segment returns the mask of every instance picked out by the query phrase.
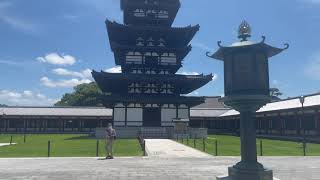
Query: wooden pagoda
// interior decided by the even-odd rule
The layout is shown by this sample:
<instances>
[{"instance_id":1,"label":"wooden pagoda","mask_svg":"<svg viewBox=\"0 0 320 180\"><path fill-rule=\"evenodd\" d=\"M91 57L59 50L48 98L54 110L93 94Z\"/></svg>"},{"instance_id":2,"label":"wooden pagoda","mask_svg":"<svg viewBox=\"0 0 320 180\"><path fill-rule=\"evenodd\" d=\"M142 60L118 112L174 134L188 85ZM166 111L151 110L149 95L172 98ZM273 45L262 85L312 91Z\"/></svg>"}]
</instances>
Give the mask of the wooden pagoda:
<instances>
[{"instance_id":1,"label":"wooden pagoda","mask_svg":"<svg viewBox=\"0 0 320 180\"><path fill-rule=\"evenodd\" d=\"M144 126L147 127L162 127L173 126L173 119L188 119L190 115L190 108L205 101L202 97L181 96L188 94L205 85L212 80L212 75L180 75L175 73L182 67L183 60L191 50L190 42L199 29L199 25L180 28L175 28L171 27L173 22L180 7L180 0L121 0L121 8L124 13L124 24L121 24L107 20L106 22L111 48L114 53L115 64L121 67L123 73L92 72L94 78L101 89L106 94L102 97L106 107L113 108L113 121L115 126L136 127Z\"/></svg>"}]
</instances>

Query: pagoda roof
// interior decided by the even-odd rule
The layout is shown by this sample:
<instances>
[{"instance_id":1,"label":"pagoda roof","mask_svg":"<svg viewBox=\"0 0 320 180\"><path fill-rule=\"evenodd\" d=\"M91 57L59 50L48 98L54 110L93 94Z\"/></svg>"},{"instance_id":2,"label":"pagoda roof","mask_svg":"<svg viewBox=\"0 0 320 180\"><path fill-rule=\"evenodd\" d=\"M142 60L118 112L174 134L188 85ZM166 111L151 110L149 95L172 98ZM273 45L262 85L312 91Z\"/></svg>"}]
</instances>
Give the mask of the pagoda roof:
<instances>
[{"instance_id":1,"label":"pagoda roof","mask_svg":"<svg viewBox=\"0 0 320 180\"><path fill-rule=\"evenodd\" d=\"M143 25L148 24L156 26L168 26L170 27L173 23L180 7L180 1L178 0L161 0L156 3L145 3L145 0L122 0L121 3L121 8L124 12L124 24L139 25ZM145 12L150 11L167 11L167 18L157 18L151 15L152 16L145 15ZM135 16L134 14L135 10L142 10L143 12L143 16Z\"/></svg>"},{"instance_id":2,"label":"pagoda roof","mask_svg":"<svg viewBox=\"0 0 320 180\"><path fill-rule=\"evenodd\" d=\"M139 74L119 73L115 73L99 72L93 71L92 73L93 77L103 92L113 92L122 93L127 91L127 87L129 83L136 82L142 82L146 83L150 82L150 83L154 82L159 83L173 83L175 86L176 94L188 94L201 87L205 85L212 80L213 77L212 74L208 75L184 75L170 74L166 75L152 74Z\"/></svg>"},{"instance_id":3,"label":"pagoda roof","mask_svg":"<svg viewBox=\"0 0 320 180\"><path fill-rule=\"evenodd\" d=\"M147 40L149 37L156 38L162 38L166 43L166 47L171 48L177 48L187 46L190 42L196 33L199 31L200 27L199 25L183 27L173 27L151 26L137 26L125 25L114 22L107 20L106 23L110 42L116 42L119 44L130 46L136 46L136 42L137 38L141 37Z\"/></svg>"},{"instance_id":4,"label":"pagoda roof","mask_svg":"<svg viewBox=\"0 0 320 180\"><path fill-rule=\"evenodd\" d=\"M179 105L182 104L186 104L189 106L193 107L198 105L204 103L204 97L181 96L176 96L156 95L138 95L140 94L124 95L126 96L113 94L111 95L103 95L102 97L103 101L108 108L108 103L112 108L112 104L113 105L120 102L123 103L133 103L154 104L175 104Z\"/></svg>"},{"instance_id":5,"label":"pagoda roof","mask_svg":"<svg viewBox=\"0 0 320 180\"><path fill-rule=\"evenodd\" d=\"M127 72L131 70L129 69L141 69L157 71L166 70L173 74L177 72L182 66L181 62L180 64L172 65L157 65L149 66L138 64L126 64L121 66L122 70L122 72Z\"/></svg>"},{"instance_id":6,"label":"pagoda roof","mask_svg":"<svg viewBox=\"0 0 320 180\"><path fill-rule=\"evenodd\" d=\"M124 65L125 63L125 59L124 57L126 53L130 51L139 52L142 54L145 52L156 52L160 54L161 55L160 53L176 53L177 58L180 63L188 54L192 49L192 46L190 45L184 47L178 48L171 48L154 46L150 47L138 46L128 46L119 44L115 42L111 42L111 48L114 53L115 61L116 65Z\"/></svg>"},{"instance_id":7,"label":"pagoda roof","mask_svg":"<svg viewBox=\"0 0 320 180\"><path fill-rule=\"evenodd\" d=\"M223 61L225 57L224 58L225 54L231 54L236 51L246 49L250 49L254 50L258 52L263 52L268 58L276 55L289 48L289 45L287 44L284 45L287 47L283 48L279 48L271 46L265 43L265 38L263 35L263 39L261 42L257 43L250 41L245 41L237 42L233 44L230 46L225 47L221 45L221 41L218 42L218 46L221 47L213 54L211 56L209 52L207 52L207 56L216 59L221 60Z\"/></svg>"},{"instance_id":8,"label":"pagoda roof","mask_svg":"<svg viewBox=\"0 0 320 180\"><path fill-rule=\"evenodd\" d=\"M140 6L138 7L145 6L157 6L161 7L165 6L174 7L180 7L181 3L180 5L180 0L159 0L158 3L160 4L156 5L151 5L145 4L145 0L121 0L121 9L124 10L126 6Z\"/></svg>"}]
</instances>

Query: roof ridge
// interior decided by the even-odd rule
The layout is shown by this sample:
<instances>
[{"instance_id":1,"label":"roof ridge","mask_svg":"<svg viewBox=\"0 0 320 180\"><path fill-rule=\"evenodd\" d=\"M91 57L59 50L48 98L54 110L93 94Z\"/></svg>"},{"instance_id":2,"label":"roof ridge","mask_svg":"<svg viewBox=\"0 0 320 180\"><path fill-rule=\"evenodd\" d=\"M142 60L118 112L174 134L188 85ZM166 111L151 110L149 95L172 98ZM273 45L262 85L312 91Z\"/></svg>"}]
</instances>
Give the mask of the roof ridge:
<instances>
[{"instance_id":1,"label":"roof ridge","mask_svg":"<svg viewBox=\"0 0 320 180\"><path fill-rule=\"evenodd\" d=\"M297 99L298 99L302 96L295 96L297 97L292 97L284 99L280 99L280 100L268 103L268 104L280 102L285 101ZM310 97L320 95L320 92L318 93L309 94L305 95L301 95L304 96L306 99L306 97Z\"/></svg>"},{"instance_id":2,"label":"roof ridge","mask_svg":"<svg viewBox=\"0 0 320 180\"><path fill-rule=\"evenodd\" d=\"M0 107L3 108L43 108L58 109L107 109L109 108L102 107L86 106L7 106L5 107Z\"/></svg>"}]
</instances>

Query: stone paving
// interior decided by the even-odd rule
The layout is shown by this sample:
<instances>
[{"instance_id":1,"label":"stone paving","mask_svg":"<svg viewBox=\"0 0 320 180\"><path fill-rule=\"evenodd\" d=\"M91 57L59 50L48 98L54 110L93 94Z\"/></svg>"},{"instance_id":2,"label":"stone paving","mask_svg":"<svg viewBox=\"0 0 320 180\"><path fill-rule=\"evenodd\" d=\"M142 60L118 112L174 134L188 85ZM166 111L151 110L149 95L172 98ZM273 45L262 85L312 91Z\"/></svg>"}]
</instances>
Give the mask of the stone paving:
<instances>
[{"instance_id":1,"label":"stone paving","mask_svg":"<svg viewBox=\"0 0 320 180\"><path fill-rule=\"evenodd\" d=\"M184 158L192 158L190 157L197 158L206 158L211 157L211 156L198 150L192 148L168 139L145 139L146 143L146 151L148 156L151 157L156 157L175 158L179 158L177 157Z\"/></svg>"},{"instance_id":2,"label":"stone paving","mask_svg":"<svg viewBox=\"0 0 320 180\"><path fill-rule=\"evenodd\" d=\"M226 174L228 166L235 164L240 159L237 157L224 157L192 158L160 158L136 157L134 158L117 158L113 160L100 160L96 158L65 158L11 159L0 159L0 179L5 180L77 180L135 180L139 179L144 180L151 180L155 179L160 180L215 180L216 176ZM320 157L267 157L259 159L267 166L275 170L275 176L282 180L320 180Z\"/></svg>"},{"instance_id":3,"label":"stone paving","mask_svg":"<svg viewBox=\"0 0 320 180\"><path fill-rule=\"evenodd\" d=\"M102 158L24 158L0 159L0 180L101 180L168 180L216 180L216 177L227 174L227 168L239 161L239 157L214 157L172 141L158 140L147 140L146 143L150 157L115 158L114 160L106 160ZM268 167L273 169L276 177L282 180L320 180L320 157L263 157L258 159Z\"/></svg>"},{"instance_id":4,"label":"stone paving","mask_svg":"<svg viewBox=\"0 0 320 180\"><path fill-rule=\"evenodd\" d=\"M0 148L2 146L6 146L15 145L17 143L11 143L13 144L7 143L0 143Z\"/></svg>"}]
</instances>

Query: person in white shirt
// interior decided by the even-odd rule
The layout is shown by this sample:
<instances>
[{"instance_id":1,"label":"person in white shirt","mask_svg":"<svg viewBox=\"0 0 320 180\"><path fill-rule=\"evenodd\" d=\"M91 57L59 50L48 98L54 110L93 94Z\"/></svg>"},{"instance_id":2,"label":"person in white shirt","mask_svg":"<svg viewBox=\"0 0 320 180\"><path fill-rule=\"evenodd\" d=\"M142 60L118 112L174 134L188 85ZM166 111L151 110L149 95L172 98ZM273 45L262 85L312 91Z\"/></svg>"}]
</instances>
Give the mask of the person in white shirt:
<instances>
[{"instance_id":1,"label":"person in white shirt","mask_svg":"<svg viewBox=\"0 0 320 180\"><path fill-rule=\"evenodd\" d=\"M116 133L115 128L114 130L111 123L109 123L107 128L106 129L106 148L105 146L106 150L106 159L111 159L115 158L113 156L113 143L116 138Z\"/></svg>"}]
</instances>

